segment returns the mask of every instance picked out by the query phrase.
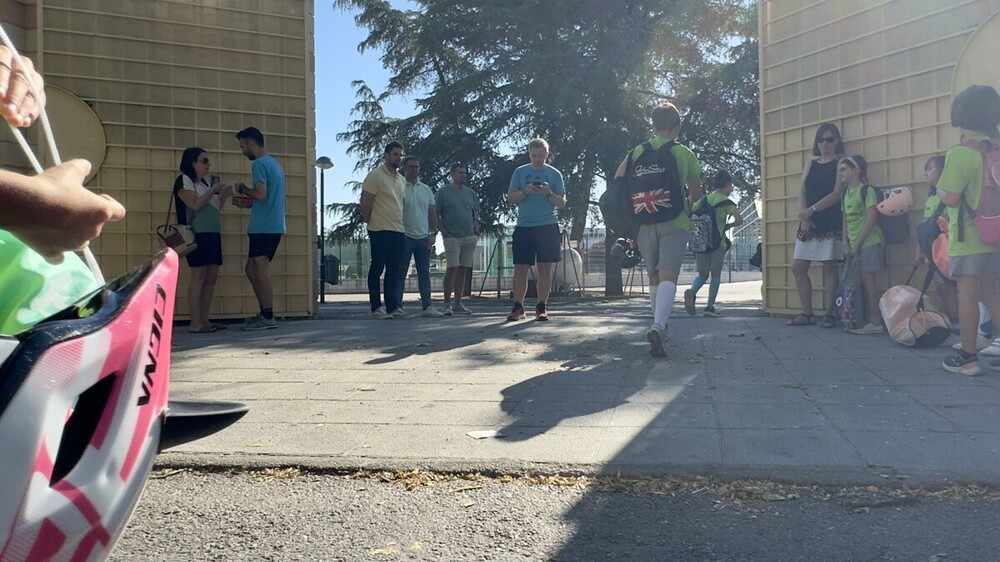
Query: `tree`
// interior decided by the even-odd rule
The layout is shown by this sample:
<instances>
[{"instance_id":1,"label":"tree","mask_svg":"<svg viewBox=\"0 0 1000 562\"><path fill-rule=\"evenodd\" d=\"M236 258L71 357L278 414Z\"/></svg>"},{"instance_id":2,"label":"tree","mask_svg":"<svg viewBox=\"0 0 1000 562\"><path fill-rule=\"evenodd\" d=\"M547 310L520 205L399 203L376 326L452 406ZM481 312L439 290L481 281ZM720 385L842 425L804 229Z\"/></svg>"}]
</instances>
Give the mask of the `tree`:
<instances>
[{"instance_id":1,"label":"tree","mask_svg":"<svg viewBox=\"0 0 1000 562\"><path fill-rule=\"evenodd\" d=\"M648 109L677 91L670 85L685 74L675 69L704 68L740 28L743 0L417 0L419 11L400 11L382 0L336 0L336 7L357 11L356 22L370 31L358 50L383 49L382 64L394 72L386 91L377 95L362 83L356 83L359 101L353 109L358 118L337 138L350 142L350 152L359 156L357 170L370 169L377 161L385 142L399 139L409 152L420 156L427 183L443 181L452 161L468 163L471 185L483 199L483 219L497 228L514 213L504 200L513 168L528 161L524 148L530 138L541 135L551 144L551 163L562 171L566 180L568 206L562 213L575 241L582 238L594 186L601 180L609 181L627 151L649 136ZM416 96L416 114L398 118L386 116L381 105L391 96Z\"/></svg>"}]
</instances>

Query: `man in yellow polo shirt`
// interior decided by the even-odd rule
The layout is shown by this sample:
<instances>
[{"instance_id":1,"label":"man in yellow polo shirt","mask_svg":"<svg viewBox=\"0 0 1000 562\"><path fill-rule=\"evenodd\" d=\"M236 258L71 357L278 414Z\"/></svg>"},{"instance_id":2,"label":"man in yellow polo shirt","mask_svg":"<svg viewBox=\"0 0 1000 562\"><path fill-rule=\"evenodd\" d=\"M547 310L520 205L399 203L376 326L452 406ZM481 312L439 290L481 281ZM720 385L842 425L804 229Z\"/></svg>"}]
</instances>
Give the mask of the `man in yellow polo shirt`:
<instances>
[{"instance_id":1,"label":"man in yellow polo shirt","mask_svg":"<svg viewBox=\"0 0 1000 562\"><path fill-rule=\"evenodd\" d=\"M369 298L373 318L389 319L405 315L401 309L396 285L400 282L399 270L405 249L406 239L403 218L403 205L406 179L398 171L403 155L403 145L394 141L385 146L383 163L369 173L364 181L360 203L362 217L367 226L370 243L371 258L368 279ZM384 270L384 309L380 297L380 279Z\"/></svg>"}]
</instances>

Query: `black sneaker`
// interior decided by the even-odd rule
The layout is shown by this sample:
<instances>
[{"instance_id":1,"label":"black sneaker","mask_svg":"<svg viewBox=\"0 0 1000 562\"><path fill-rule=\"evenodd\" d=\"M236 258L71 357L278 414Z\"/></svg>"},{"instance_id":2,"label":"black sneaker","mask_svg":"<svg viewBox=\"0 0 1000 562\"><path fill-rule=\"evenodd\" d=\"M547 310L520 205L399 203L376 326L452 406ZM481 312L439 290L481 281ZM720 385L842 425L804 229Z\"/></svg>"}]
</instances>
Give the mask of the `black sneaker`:
<instances>
[{"instance_id":1,"label":"black sneaker","mask_svg":"<svg viewBox=\"0 0 1000 562\"><path fill-rule=\"evenodd\" d=\"M521 319L524 315L524 310L523 306L519 303L515 303L511 311L507 317L507 321L517 321Z\"/></svg>"},{"instance_id":2,"label":"black sneaker","mask_svg":"<svg viewBox=\"0 0 1000 562\"><path fill-rule=\"evenodd\" d=\"M535 316L537 321L548 321L549 319L546 309L545 303L539 303L536 305Z\"/></svg>"},{"instance_id":3,"label":"black sneaker","mask_svg":"<svg viewBox=\"0 0 1000 562\"><path fill-rule=\"evenodd\" d=\"M977 354L967 354L961 350L956 354L945 358L942 364L945 370L955 373L971 376L981 375L982 371Z\"/></svg>"}]
</instances>

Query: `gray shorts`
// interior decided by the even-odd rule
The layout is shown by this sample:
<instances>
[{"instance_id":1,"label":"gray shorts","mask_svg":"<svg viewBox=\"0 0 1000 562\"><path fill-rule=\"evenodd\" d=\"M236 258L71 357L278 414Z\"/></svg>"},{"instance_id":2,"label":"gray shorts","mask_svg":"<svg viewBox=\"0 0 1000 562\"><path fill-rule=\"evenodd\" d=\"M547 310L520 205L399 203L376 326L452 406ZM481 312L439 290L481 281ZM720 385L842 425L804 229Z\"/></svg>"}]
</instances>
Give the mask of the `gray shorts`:
<instances>
[{"instance_id":1,"label":"gray shorts","mask_svg":"<svg viewBox=\"0 0 1000 562\"><path fill-rule=\"evenodd\" d=\"M696 263L696 267L699 272L708 271L717 271L722 269L724 263L724 259L727 251L727 244L723 240L719 248L709 253L695 253Z\"/></svg>"},{"instance_id":2,"label":"gray shorts","mask_svg":"<svg viewBox=\"0 0 1000 562\"><path fill-rule=\"evenodd\" d=\"M886 269L884 246L880 243L875 245L861 249L859 254L860 272L880 272Z\"/></svg>"},{"instance_id":3,"label":"gray shorts","mask_svg":"<svg viewBox=\"0 0 1000 562\"><path fill-rule=\"evenodd\" d=\"M478 238L476 235L464 237L445 237L444 240L446 264L448 269L459 267L473 267L473 260Z\"/></svg>"},{"instance_id":4,"label":"gray shorts","mask_svg":"<svg viewBox=\"0 0 1000 562\"><path fill-rule=\"evenodd\" d=\"M687 248L688 232L668 223L662 223L651 225L641 225L637 238L637 244L646 264L647 272L652 275L662 272L678 274Z\"/></svg>"},{"instance_id":5,"label":"gray shorts","mask_svg":"<svg viewBox=\"0 0 1000 562\"><path fill-rule=\"evenodd\" d=\"M986 273L1000 275L1000 252L993 252L989 253L962 256L951 256L949 265L950 275L952 278L956 275L978 275Z\"/></svg>"}]
</instances>

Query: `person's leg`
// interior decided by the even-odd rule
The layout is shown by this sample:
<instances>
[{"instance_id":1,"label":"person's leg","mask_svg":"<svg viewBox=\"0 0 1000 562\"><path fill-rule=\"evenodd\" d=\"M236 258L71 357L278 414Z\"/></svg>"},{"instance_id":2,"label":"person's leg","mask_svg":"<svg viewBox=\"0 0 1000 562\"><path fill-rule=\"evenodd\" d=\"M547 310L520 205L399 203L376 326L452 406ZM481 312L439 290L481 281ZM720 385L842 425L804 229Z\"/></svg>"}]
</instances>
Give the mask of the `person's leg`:
<instances>
[{"instance_id":1,"label":"person's leg","mask_svg":"<svg viewBox=\"0 0 1000 562\"><path fill-rule=\"evenodd\" d=\"M267 256L257 256L251 259L254 263L254 268L258 290L258 300L262 312L273 310L273 288L270 277L270 262Z\"/></svg>"},{"instance_id":2,"label":"person's leg","mask_svg":"<svg viewBox=\"0 0 1000 562\"><path fill-rule=\"evenodd\" d=\"M710 288L708 298L706 305L708 308L713 309L716 302L721 283L722 264L720 263L717 267L713 267L711 270Z\"/></svg>"},{"instance_id":3,"label":"person's leg","mask_svg":"<svg viewBox=\"0 0 1000 562\"><path fill-rule=\"evenodd\" d=\"M471 276L474 263L474 255L478 239L475 235L459 239L458 266L452 286L455 294L454 299L456 308L462 309L461 301L464 296L465 289L466 275Z\"/></svg>"},{"instance_id":4,"label":"person's leg","mask_svg":"<svg viewBox=\"0 0 1000 562\"><path fill-rule=\"evenodd\" d=\"M210 327L214 325L210 320L210 310L214 295L214 291L219 272L219 265L213 265L204 266L205 272L205 276L201 298L201 308L203 311L205 324Z\"/></svg>"},{"instance_id":5,"label":"person's leg","mask_svg":"<svg viewBox=\"0 0 1000 562\"><path fill-rule=\"evenodd\" d=\"M412 244L408 249L406 253L407 257L405 261L409 262L409 256L412 255L418 278L418 286L421 302L421 306L422 310L426 310L432 305L431 296L431 284L429 272L430 258L430 250L428 246L428 238L418 240L414 240Z\"/></svg>"},{"instance_id":6,"label":"person's leg","mask_svg":"<svg viewBox=\"0 0 1000 562\"><path fill-rule=\"evenodd\" d=\"M538 303L544 304L547 303L548 297L551 289L552 281L553 263L549 262L538 262L537 267L538 274L537 287L537 295Z\"/></svg>"},{"instance_id":7,"label":"person's leg","mask_svg":"<svg viewBox=\"0 0 1000 562\"><path fill-rule=\"evenodd\" d=\"M861 272L860 277L868 304L868 323L874 326L881 326L882 320L878 305L877 282L877 272Z\"/></svg>"},{"instance_id":8,"label":"person's leg","mask_svg":"<svg viewBox=\"0 0 1000 562\"><path fill-rule=\"evenodd\" d=\"M387 312L392 312L397 310L400 306L399 296L402 292L399 286L402 276L400 272L400 268L402 263L402 256L405 250L405 234L400 232L388 232L388 253L386 259L386 268L384 280L384 287L385 303Z\"/></svg>"},{"instance_id":9,"label":"person's leg","mask_svg":"<svg viewBox=\"0 0 1000 562\"><path fill-rule=\"evenodd\" d=\"M827 316L834 316L835 307L836 293L839 287L840 277L839 265L836 260L822 261L822 267L824 283L824 309L823 314ZM812 287L810 282L809 291L811 294Z\"/></svg>"},{"instance_id":10,"label":"person's leg","mask_svg":"<svg viewBox=\"0 0 1000 562\"><path fill-rule=\"evenodd\" d=\"M453 300L455 308L462 308L461 300L464 294L466 270L470 269L463 266L456 267L453 275L452 286L454 294Z\"/></svg>"},{"instance_id":11,"label":"person's leg","mask_svg":"<svg viewBox=\"0 0 1000 562\"><path fill-rule=\"evenodd\" d=\"M189 331L194 332L198 332L204 330L209 327L204 309L202 305L203 301L202 296L206 274L206 266L190 267L191 272L190 276L187 296L188 296L189 313L190 317Z\"/></svg>"},{"instance_id":12,"label":"person's leg","mask_svg":"<svg viewBox=\"0 0 1000 562\"><path fill-rule=\"evenodd\" d=\"M454 273L456 268L452 267L448 267L446 270L443 281L444 291L444 302L445 306L451 306L451 294L452 293Z\"/></svg>"},{"instance_id":13,"label":"person's leg","mask_svg":"<svg viewBox=\"0 0 1000 562\"><path fill-rule=\"evenodd\" d=\"M381 231L369 232L371 260L367 278L371 312L374 312L382 306L380 291L380 278L385 267L388 251L388 244L385 235L387 233Z\"/></svg>"},{"instance_id":14,"label":"person's leg","mask_svg":"<svg viewBox=\"0 0 1000 562\"><path fill-rule=\"evenodd\" d=\"M812 294L812 284L809 275L809 269L812 261L797 259L793 260L792 269L796 285L796 288L801 305L801 314L807 318L813 317Z\"/></svg>"},{"instance_id":15,"label":"person's leg","mask_svg":"<svg viewBox=\"0 0 1000 562\"><path fill-rule=\"evenodd\" d=\"M405 236L404 247L401 257L398 273L399 273L396 288L396 299L400 306L402 306L406 285L406 280L410 262L418 243L423 240L415 240Z\"/></svg>"},{"instance_id":16,"label":"person's leg","mask_svg":"<svg viewBox=\"0 0 1000 562\"><path fill-rule=\"evenodd\" d=\"M979 320L979 306L981 287L981 281L979 275L952 275L957 284L958 296L962 351L967 354L976 355L976 343Z\"/></svg>"},{"instance_id":17,"label":"person's leg","mask_svg":"<svg viewBox=\"0 0 1000 562\"><path fill-rule=\"evenodd\" d=\"M253 257L248 257L245 267L245 275L250 283L256 299L259 304L261 299L260 294L260 290L257 283L256 263Z\"/></svg>"},{"instance_id":18,"label":"person's leg","mask_svg":"<svg viewBox=\"0 0 1000 562\"><path fill-rule=\"evenodd\" d=\"M687 232L671 225L657 225L659 231L658 240L658 256L657 268L659 281L657 291L656 308L654 312L654 322L666 329L669 317L672 310L676 295L678 274L685 254L688 236Z\"/></svg>"}]
</instances>

